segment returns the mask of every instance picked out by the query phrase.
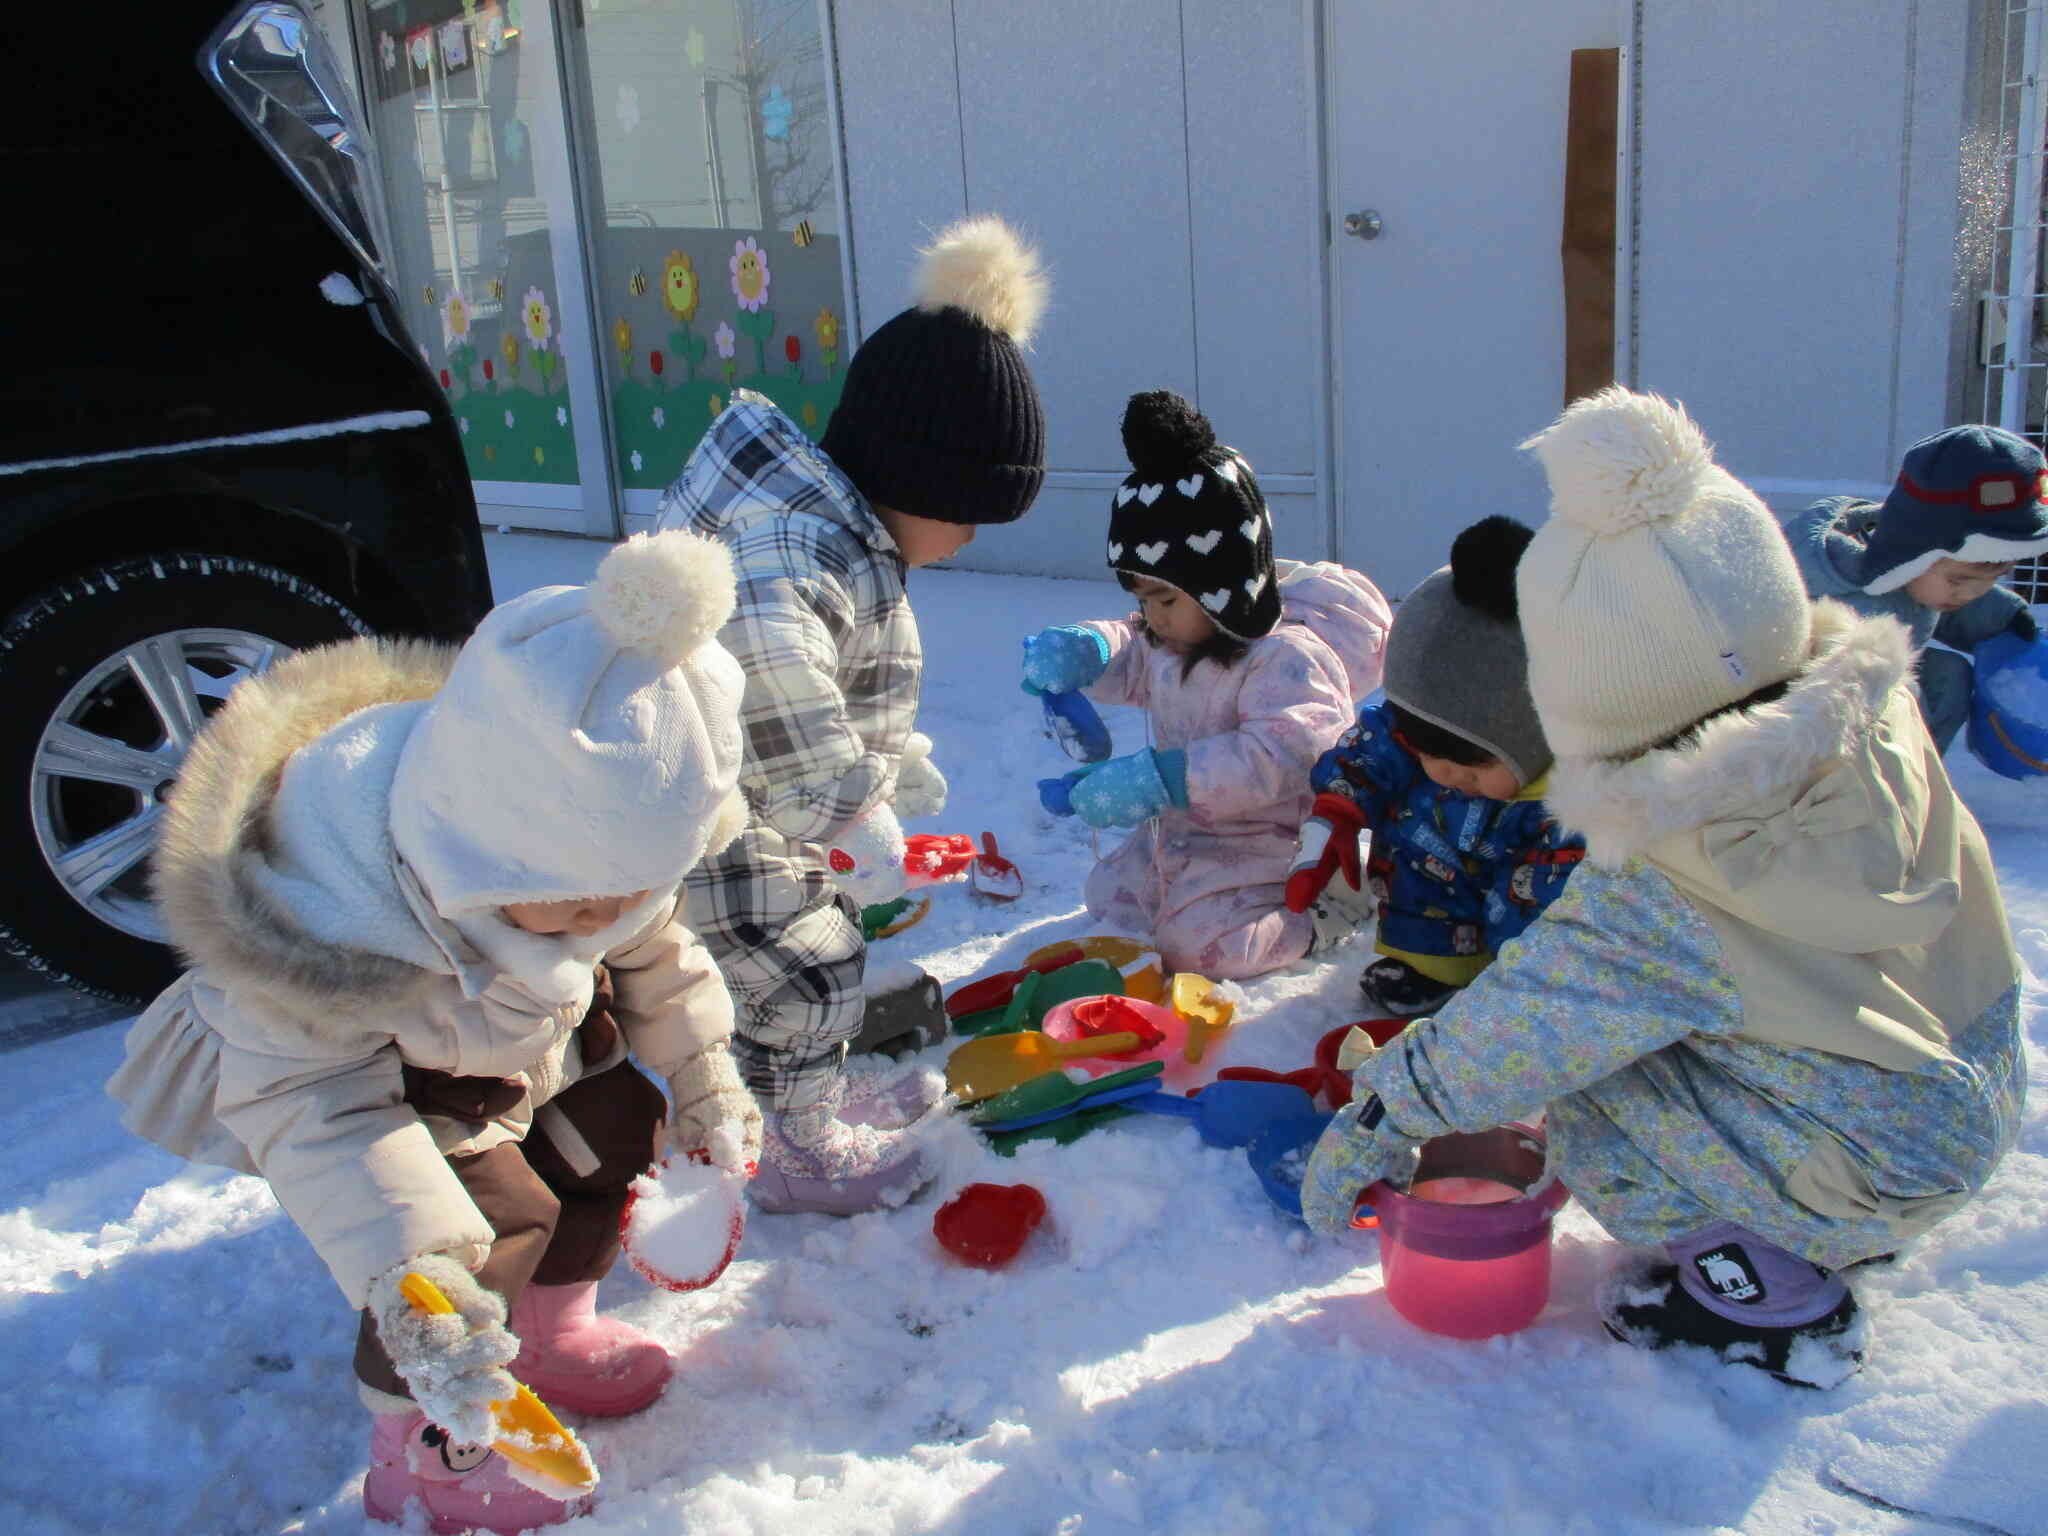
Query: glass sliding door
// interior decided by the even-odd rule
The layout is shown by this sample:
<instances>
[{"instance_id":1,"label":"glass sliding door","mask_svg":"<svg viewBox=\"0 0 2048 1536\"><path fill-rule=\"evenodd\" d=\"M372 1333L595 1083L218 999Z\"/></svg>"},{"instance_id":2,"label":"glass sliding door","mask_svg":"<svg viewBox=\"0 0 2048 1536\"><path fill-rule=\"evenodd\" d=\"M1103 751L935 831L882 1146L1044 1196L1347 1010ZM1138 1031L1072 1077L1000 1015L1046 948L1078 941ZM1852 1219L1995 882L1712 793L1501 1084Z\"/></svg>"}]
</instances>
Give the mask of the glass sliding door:
<instances>
[{"instance_id":1,"label":"glass sliding door","mask_svg":"<svg viewBox=\"0 0 2048 1536\"><path fill-rule=\"evenodd\" d=\"M385 175L408 324L450 396L485 520L590 533L611 533L616 527L615 500L599 395L553 24L547 0L353 0L359 64Z\"/></svg>"},{"instance_id":2,"label":"glass sliding door","mask_svg":"<svg viewBox=\"0 0 2048 1536\"><path fill-rule=\"evenodd\" d=\"M580 0L565 23L564 49L584 179L593 287L617 475L628 514L646 513L737 385L767 394L815 438L835 405L850 349L827 61L819 0Z\"/></svg>"}]
</instances>

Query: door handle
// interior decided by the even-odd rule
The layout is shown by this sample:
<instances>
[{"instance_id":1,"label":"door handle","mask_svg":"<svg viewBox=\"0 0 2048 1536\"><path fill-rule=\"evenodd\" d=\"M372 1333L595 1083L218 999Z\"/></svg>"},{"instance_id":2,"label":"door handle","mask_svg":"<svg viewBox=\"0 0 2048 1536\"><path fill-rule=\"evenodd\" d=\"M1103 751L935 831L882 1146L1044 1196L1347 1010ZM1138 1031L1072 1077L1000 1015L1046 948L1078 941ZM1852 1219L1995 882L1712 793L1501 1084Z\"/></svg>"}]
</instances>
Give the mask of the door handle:
<instances>
[{"instance_id":1,"label":"door handle","mask_svg":"<svg viewBox=\"0 0 2048 1536\"><path fill-rule=\"evenodd\" d=\"M1346 214L1342 221L1345 234L1364 240L1373 240L1381 234L1383 227L1381 215L1375 210L1366 209Z\"/></svg>"}]
</instances>

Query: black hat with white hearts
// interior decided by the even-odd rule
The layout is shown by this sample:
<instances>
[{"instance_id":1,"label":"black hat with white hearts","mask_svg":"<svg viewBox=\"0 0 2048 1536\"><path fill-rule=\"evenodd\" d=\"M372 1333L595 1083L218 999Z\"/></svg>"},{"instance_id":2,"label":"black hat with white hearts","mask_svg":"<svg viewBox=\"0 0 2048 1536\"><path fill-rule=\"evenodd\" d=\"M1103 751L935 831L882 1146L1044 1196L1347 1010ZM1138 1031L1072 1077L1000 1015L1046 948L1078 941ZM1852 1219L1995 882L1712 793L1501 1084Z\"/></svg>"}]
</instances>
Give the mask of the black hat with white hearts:
<instances>
[{"instance_id":1,"label":"black hat with white hearts","mask_svg":"<svg viewBox=\"0 0 2048 1536\"><path fill-rule=\"evenodd\" d=\"M1134 471L1112 495L1107 564L1116 572L1163 581L1192 597L1223 633L1245 642L1270 634L1282 617L1273 559L1271 520L1250 464L1232 448L1218 443L1208 419L1182 396L1162 389L1132 395L1122 421L1122 439Z\"/></svg>"}]
</instances>

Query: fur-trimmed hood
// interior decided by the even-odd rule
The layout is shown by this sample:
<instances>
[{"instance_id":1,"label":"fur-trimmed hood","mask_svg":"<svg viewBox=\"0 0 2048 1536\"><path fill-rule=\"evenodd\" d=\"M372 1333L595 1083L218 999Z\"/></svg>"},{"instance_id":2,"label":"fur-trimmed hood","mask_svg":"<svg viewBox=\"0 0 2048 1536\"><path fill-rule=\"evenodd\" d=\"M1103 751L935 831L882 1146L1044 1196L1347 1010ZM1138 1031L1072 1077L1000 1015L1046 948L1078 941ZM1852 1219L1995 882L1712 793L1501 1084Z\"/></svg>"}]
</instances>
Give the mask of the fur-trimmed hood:
<instances>
[{"instance_id":1,"label":"fur-trimmed hood","mask_svg":"<svg viewBox=\"0 0 2048 1536\"><path fill-rule=\"evenodd\" d=\"M191 963L212 968L224 984L244 982L291 997L313 1009L349 999L390 994L413 986L437 953L393 884L388 816L389 789L399 750L425 703L442 686L458 652L454 646L368 637L299 653L240 684L192 747L169 799L155 866L155 890L174 943ZM303 850L282 839L275 815L287 768L297 754L309 772L317 756L329 795L319 809L328 834L317 881ZM345 889L327 889L340 873Z\"/></svg>"},{"instance_id":2,"label":"fur-trimmed hood","mask_svg":"<svg viewBox=\"0 0 2048 1536\"><path fill-rule=\"evenodd\" d=\"M1841 603L1822 599L1815 603L1808 663L1778 702L1713 718L1683 749L1653 751L1625 760L1560 755L1552 774L1548 803L1567 827L1586 836L1588 860L1614 868L1666 838L1746 813L1758 803L1803 788L1829 763L1853 755L1913 663L1906 631L1891 619L1859 619Z\"/></svg>"},{"instance_id":3,"label":"fur-trimmed hood","mask_svg":"<svg viewBox=\"0 0 2048 1536\"><path fill-rule=\"evenodd\" d=\"M1548 803L1567 826L1585 833L1589 861L1615 867L1640 854L1710 906L1784 939L1846 954L1932 944L1955 917L1963 890L1965 855L1948 785L1907 681L1913 655L1903 627L1891 619L1857 617L1838 602L1815 603L1809 661L1777 702L1711 719L1692 744L1620 761L1560 759Z\"/></svg>"}]
</instances>

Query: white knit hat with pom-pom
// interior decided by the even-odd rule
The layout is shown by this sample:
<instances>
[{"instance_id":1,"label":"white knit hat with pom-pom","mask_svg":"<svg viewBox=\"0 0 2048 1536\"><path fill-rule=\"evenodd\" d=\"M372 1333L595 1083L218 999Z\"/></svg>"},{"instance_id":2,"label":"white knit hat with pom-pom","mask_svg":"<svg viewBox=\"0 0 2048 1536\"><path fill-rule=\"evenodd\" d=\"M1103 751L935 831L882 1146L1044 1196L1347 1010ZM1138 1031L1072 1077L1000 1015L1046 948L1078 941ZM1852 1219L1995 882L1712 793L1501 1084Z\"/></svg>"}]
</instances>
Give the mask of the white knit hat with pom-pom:
<instances>
[{"instance_id":1,"label":"white knit hat with pom-pom","mask_svg":"<svg viewBox=\"0 0 2048 1536\"><path fill-rule=\"evenodd\" d=\"M729 552L716 540L679 530L633 537L609 552L589 586L540 588L503 603L483 620L406 741L392 789L393 843L444 918L513 903L613 896L672 888L707 853L721 848L744 828L746 812L736 786L742 751L738 712L745 678L715 637L734 607L734 576Z\"/></svg>"},{"instance_id":2,"label":"white knit hat with pom-pom","mask_svg":"<svg viewBox=\"0 0 2048 1536\"><path fill-rule=\"evenodd\" d=\"M1551 427L1522 444L1542 461L1552 492L1551 513L1522 556L1517 569L1518 610L1528 653L1529 684L1545 734L1558 757L1620 757L1665 740L1705 717L1799 671L1809 653L1810 601L1779 525L1758 497L1714 461L1710 444L1681 406L1616 386L1573 403Z\"/></svg>"}]
</instances>

